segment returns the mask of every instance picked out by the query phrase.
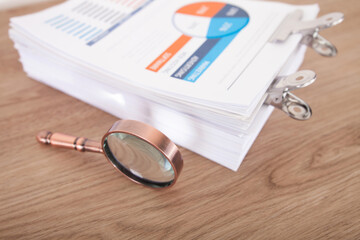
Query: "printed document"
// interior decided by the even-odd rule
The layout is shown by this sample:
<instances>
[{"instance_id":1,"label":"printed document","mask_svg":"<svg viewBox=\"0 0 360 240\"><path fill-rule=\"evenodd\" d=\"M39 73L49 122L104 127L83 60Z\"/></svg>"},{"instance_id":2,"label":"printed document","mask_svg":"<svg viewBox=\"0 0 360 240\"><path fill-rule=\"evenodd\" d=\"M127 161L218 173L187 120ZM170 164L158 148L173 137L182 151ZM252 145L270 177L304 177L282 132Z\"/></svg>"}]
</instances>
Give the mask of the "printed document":
<instances>
[{"instance_id":1,"label":"printed document","mask_svg":"<svg viewBox=\"0 0 360 240\"><path fill-rule=\"evenodd\" d=\"M265 49L269 38L287 14L294 10L294 7L279 3L236 0L218 1L170 0L139 0L135 1L87 0L82 1L72 0L63 4L35 14L13 19L12 24L18 27L57 54L76 62L83 64L96 71L108 74L106 82L116 86L126 85L153 91L153 93L196 104L208 105L222 109L231 109L234 105L246 110L257 99L258 94L262 95L270 83L268 79L261 80L241 77L260 52Z\"/></svg>"}]
</instances>

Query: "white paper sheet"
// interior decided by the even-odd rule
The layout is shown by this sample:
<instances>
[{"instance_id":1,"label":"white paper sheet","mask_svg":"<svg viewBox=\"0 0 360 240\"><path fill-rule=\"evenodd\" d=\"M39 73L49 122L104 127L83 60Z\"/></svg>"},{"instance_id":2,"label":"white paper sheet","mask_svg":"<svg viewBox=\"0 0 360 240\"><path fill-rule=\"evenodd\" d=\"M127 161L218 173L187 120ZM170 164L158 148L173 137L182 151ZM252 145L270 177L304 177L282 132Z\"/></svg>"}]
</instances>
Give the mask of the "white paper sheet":
<instances>
[{"instance_id":1,"label":"white paper sheet","mask_svg":"<svg viewBox=\"0 0 360 240\"><path fill-rule=\"evenodd\" d=\"M286 59L290 49L297 45L299 37L289 42L287 48L274 46L266 42L285 16L296 8L285 4L269 2L245 1L226 1L225 5L239 11L243 11L247 14L248 22L240 31L217 39L210 39L203 36L189 36L190 40L157 72L152 71L147 69L155 59L187 33L185 29L179 29L176 18L183 7L200 1L181 0L168 1L164 0L152 1L137 1L137 4L123 6L110 1L85 1L81 2L73 0L36 14L11 19L12 25L30 36L50 51L70 61L96 70L107 76L105 83L118 86L129 85L144 88L147 92L151 90L162 96L166 95L175 101L186 101L193 104L198 104L245 114L248 118L257 104L259 93L263 93L274 75L274 69L279 67L271 68L273 72L267 75L253 75L266 70L267 64L253 63L263 59L256 56L261 53L267 56L276 49L277 54L270 57L272 62L279 62L280 67ZM202 72L200 77L194 82L171 77L181 65L199 49L216 56L206 70ZM244 20L235 21L231 19L247 19L243 16L238 18L214 18L196 16L197 8L193 8L194 14L190 15L195 23L201 26L215 20L221 19L223 25L229 22L236 25L242 26ZM106 9L113 9L114 14L118 14L117 20L113 17L109 20L105 17ZM209 45L214 40L220 40L213 48L209 47L201 48L206 41ZM209 2L198 5L207 7L212 6ZM206 25L208 30L217 28ZM258 72L259 65L264 69ZM201 22L202 18L209 22Z\"/></svg>"}]
</instances>

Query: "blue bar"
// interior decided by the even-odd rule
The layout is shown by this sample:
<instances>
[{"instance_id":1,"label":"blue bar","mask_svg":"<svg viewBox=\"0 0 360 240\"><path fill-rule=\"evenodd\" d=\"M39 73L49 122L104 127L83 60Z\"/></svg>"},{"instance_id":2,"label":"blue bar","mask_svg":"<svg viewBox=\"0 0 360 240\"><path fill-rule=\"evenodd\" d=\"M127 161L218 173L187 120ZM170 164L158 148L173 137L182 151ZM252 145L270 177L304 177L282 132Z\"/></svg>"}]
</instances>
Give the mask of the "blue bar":
<instances>
[{"instance_id":1,"label":"blue bar","mask_svg":"<svg viewBox=\"0 0 360 240\"><path fill-rule=\"evenodd\" d=\"M125 17L117 23L112 26L108 29L103 32L103 33L99 35L95 38L89 42L88 41L87 45L92 46L93 45L102 39L110 33L121 25L126 21L129 19L141 10L143 9L153 1L155 0L148 0L148 1Z\"/></svg>"},{"instance_id":2,"label":"blue bar","mask_svg":"<svg viewBox=\"0 0 360 240\"><path fill-rule=\"evenodd\" d=\"M46 21L45 22L45 23L49 23L63 16L62 14L60 15L59 15Z\"/></svg>"},{"instance_id":3,"label":"blue bar","mask_svg":"<svg viewBox=\"0 0 360 240\"><path fill-rule=\"evenodd\" d=\"M93 28L85 33L78 38L82 39L84 37L97 29L98 28L94 27Z\"/></svg>"},{"instance_id":4,"label":"blue bar","mask_svg":"<svg viewBox=\"0 0 360 240\"><path fill-rule=\"evenodd\" d=\"M81 33L85 31L86 30L92 26L90 25L86 26L85 28L83 28L79 31L72 35L76 36Z\"/></svg>"},{"instance_id":5,"label":"blue bar","mask_svg":"<svg viewBox=\"0 0 360 240\"><path fill-rule=\"evenodd\" d=\"M87 41L93 38L102 32L101 28L100 30L99 30L87 38L86 41Z\"/></svg>"},{"instance_id":6,"label":"blue bar","mask_svg":"<svg viewBox=\"0 0 360 240\"><path fill-rule=\"evenodd\" d=\"M172 77L180 79L184 79L192 70L208 53L220 40L220 38L216 38L218 39L208 39L189 57L174 73L170 76Z\"/></svg>"},{"instance_id":7,"label":"blue bar","mask_svg":"<svg viewBox=\"0 0 360 240\"><path fill-rule=\"evenodd\" d=\"M52 23L51 22L51 26L54 26L62 22L67 19L68 19L68 17L64 17L64 18L59 20L59 21Z\"/></svg>"},{"instance_id":8,"label":"blue bar","mask_svg":"<svg viewBox=\"0 0 360 240\"><path fill-rule=\"evenodd\" d=\"M195 82L204 72L216 59L224 50L231 42L236 36L237 34L236 32L235 34L229 35L220 39L217 43L208 53L185 77L184 80L191 82Z\"/></svg>"},{"instance_id":9,"label":"blue bar","mask_svg":"<svg viewBox=\"0 0 360 240\"><path fill-rule=\"evenodd\" d=\"M70 20L56 27L58 29L74 21L74 19L70 19Z\"/></svg>"},{"instance_id":10,"label":"blue bar","mask_svg":"<svg viewBox=\"0 0 360 240\"><path fill-rule=\"evenodd\" d=\"M62 31L65 31L71 28L79 23L79 21L76 21L76 22L62 29Z\"/></svg>"},{"instance_id":11,"label":"blue bar","mask_svg":"<svg viewBox=\"0 0 360 240\"><path fill-rule=\"evenodd\" d=\"M71 33L85 25L85 23L80 24L79 26L77 26L71 30L67 32L68 34L72 34Z\"/></svg>"}]
</instances>

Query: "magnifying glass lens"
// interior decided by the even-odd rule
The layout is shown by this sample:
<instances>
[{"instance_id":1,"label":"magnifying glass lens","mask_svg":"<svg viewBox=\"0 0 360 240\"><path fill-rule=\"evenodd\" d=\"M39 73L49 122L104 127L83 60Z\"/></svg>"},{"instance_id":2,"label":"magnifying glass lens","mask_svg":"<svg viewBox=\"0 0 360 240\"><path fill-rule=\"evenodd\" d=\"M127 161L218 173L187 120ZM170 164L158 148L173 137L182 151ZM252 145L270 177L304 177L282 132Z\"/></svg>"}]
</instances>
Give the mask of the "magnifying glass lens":
<instances>
[{"instance_id":1,"label":"magnifying glass lens","mask_svg":"<svg viewBox=\"0 0 360 240\"><path fill-rule=\"evenodd\" d=\"M104 150L110 161L122 172L132 179L146 185L153 187L165 187L171 185L175 178L174 170L168 159L164 156L162 152L156 148L151 144L140 138L126 133L112 133L107 136L104 141Z\"/></svg>"}]
</instances>

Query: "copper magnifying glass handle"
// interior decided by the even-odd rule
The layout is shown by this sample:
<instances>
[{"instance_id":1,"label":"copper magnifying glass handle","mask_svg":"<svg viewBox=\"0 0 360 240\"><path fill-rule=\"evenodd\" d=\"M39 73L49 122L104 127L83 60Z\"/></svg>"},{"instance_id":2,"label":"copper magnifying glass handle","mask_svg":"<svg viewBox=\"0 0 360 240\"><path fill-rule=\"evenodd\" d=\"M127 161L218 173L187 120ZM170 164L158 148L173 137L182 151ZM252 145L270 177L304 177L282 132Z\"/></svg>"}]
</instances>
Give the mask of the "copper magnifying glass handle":
<instances>
[{"instance_id":1,"label":"copper magnifying glass handle","mask_svg":"<svg viewBox=\"0 0 360 240\"><path fill-rule=\"evenodd\" d=\"M64 134L60 133L53 133L49 131L42 131L38 133L36 137L37 141L43 144L51 145L57 147L72 149L82 152L88 151L89 152L103 153L103 150L100 142L88 139L89 138L82 137L78 137Z\"/></svg>"},{"instance_id":2,"label":"copper magnifying glass handle","mask_svg":"<svg viewBox=\"0 0 360 240\"><path fill-rule=\"evenodd\" d=\"M117 120L103 137L101 142L88 139L84 137L78 137L60 133L53 133L49 131L42 131L37 134L36 138L39 143L52 146L76 150L82 152L88 151L89 152L103 153L109 162L120 172L133 181L148 187L157 188L164 188L172 186L176 181L180 173L183 166L183 162L180 151L174 143L162 133L158 130L147 124L133 120Z\"/></svg>"}]
</instances>

